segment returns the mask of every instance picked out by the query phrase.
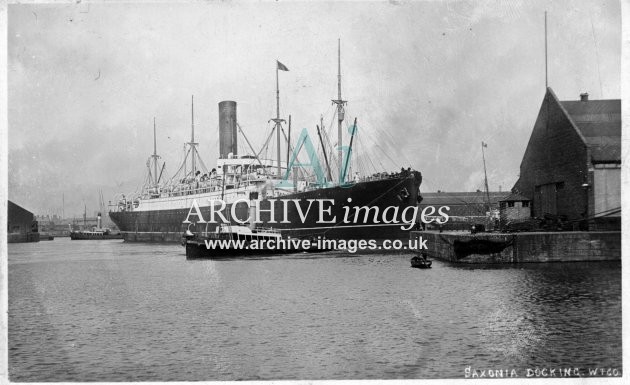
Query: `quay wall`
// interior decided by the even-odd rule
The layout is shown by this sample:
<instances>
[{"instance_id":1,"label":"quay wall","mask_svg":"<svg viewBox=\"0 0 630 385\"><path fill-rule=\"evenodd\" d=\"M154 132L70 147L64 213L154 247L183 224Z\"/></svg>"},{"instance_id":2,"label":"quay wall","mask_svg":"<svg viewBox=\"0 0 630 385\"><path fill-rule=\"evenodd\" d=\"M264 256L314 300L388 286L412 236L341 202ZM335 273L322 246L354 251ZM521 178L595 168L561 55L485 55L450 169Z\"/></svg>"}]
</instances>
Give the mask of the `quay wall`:
<instances>
[{"instance_id":1,"label":"quay wall","mask_svg":"<svg viewBox=\"0 0 630 385\"><path fill-rule=\"evenodd\" d=\"M36 232L29 232L25 233L11 233L7 234L7 243L20 243L35 242L39 242L40 240L40 234Z\"/></svg>"},{"instance_id":2,"label":"quay wall","mask_svg":"<svg viewBox=\"0 0 630 385\"><path fill-rule=\"evenodd\" d=\"M122 231L124 242L135 242L158 243L182 243L182 232L126 232Z\"/></svg>"},{"instance_id":3,"label":"quay wall","mask_svg":"<svg viewBox=\"0 0 630 385\"><path fill-rule=\"evenodd\" d=\"M564 262L621 260L621 232L617 231L585 232L545 232L523 233L480 233L474 234L459 232L413 231L410 235L411 239L422 237L426 242L427 250L423 250L429 257L459 263L510 263L533 262Z\"/></svg>"}]
</instances>

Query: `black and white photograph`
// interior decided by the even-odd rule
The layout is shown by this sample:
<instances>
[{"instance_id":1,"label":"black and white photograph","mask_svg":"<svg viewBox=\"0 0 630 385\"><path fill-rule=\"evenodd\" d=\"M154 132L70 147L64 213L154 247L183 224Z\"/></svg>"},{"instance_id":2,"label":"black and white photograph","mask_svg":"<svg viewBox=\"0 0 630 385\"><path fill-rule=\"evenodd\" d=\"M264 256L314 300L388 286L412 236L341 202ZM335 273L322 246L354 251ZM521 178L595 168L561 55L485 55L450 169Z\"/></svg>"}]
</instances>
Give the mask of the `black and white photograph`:
<instances>
[{"instance_id":1,"label":"black and white photograph","mask_svg":"<svg viewBox=\"0 0 630 385\"><path fill-rule=\"evenodd\" d=\"M1 245L0 286L3 332L0 376L3 382L112 382L235 381L270 382L475 380L622 384L624 378L622 339L622 226L622 185L627 185L627 145L622 146L622 118L627 112L629 30L621 22L630 5L626 0L582 0L196 1L73 1L11 1L0 5L0 22L6 55L0 59L0 113Z\"/></svg>"}]
</instances>

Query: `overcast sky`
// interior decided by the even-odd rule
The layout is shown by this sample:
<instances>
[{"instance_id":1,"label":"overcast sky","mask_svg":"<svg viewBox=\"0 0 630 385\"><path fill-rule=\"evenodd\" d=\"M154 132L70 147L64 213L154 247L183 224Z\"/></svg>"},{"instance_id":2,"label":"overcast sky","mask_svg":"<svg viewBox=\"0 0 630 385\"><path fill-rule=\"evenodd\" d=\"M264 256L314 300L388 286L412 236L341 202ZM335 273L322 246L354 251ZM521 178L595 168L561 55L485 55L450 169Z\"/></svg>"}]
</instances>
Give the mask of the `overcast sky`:
<instances>
[{"instance_id":1,"label":"overcast sky","mask_svg":"<svg viewBox=\"0 0 630 385\"><path fill-rule=\"evenodd\" d=\"M265 2L261 3L117 4L10 5L8 13L9 199L38 214L60 213L64 194L66 216L82 215L84 203L90 212L97 210L99 189L108 201L118 192L129 193L143 183L147 157L153 152L152 121L156 116L158 150L171 174L178 168L184 142L190 139L190 97L194 94L196 138L206 166L214 168L218 151L218 102L229 99L238 102L238 120L255 146L260 148L269 129L268 120L275 115L275 59L282 61L291 71L280 73L281 116L292 115L293 129L308 128L313 136L321 113L329 123L337 87L337 39L341 38L343 95L348 101L348 124L356 116L359 122L359 152L371 155L374 166L395 170L408 165L424 173L423 191L471 191L484 188L480 141L488 142L486 157L490 190L509 190L518 177L520 162L544 95L544 11L548 10L549 83L561 100L577 100L581 92L589 92L591 99L620 99L621 11L619 1L485 1L308 3Z\"/></svg>"}]
</instances>

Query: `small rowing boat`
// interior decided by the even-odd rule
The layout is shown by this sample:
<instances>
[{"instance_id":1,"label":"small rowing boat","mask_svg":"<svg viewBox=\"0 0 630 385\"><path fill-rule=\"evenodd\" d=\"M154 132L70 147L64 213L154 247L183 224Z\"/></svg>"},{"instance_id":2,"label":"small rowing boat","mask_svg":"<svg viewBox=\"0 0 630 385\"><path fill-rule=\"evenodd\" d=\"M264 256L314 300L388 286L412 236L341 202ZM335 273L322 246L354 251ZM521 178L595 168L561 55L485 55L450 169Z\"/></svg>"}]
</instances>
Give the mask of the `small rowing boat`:
<instances>
[{"instance_id":1,"label":"small rowing boat","mask_svg":"<svg viewBox=\"0 0 630 385\"><path fill-rule=\"evenodd\" d=\"M415 256L411 258L411 266L415 268L431 268L432 263L433 262L429 260L423 255L419 256Z\"/></svg>"}]
</instances>

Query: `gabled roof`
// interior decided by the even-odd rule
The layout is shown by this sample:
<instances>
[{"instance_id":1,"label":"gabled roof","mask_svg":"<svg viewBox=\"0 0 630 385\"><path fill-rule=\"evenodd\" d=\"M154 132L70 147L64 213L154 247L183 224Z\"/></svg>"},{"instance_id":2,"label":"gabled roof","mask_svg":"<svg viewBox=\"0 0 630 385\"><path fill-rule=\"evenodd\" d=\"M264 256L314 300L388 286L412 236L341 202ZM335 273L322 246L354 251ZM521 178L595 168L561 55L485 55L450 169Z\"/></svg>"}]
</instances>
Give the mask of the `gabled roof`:
<instances>
[{"instance_id":1,"label":"gabled roof","mask_svg":"<svg viewBox=\"0 0 630 385\"><path fill-rule=\"evenodd\" d=\"M511 193L498 201L503 202L507 202L526 201L530 201L532 200L520 194L516 193Z\"/></svg>"},{"instance_id":2,"label":"gabled roof","mask_svg":"<svg viewBox=\"0 0 630 385\"><path fill-rule=\"evenodd\" d=\"M30 211L19 205L15 203L10 200L8 200L7 212L16 213L18 212L23 213L27 213L31 215L33 215L34 214Z\"/></svg>"},{"instance_id":3,"label":"gabled roof","mask_svg":"<svg viewBox=\"0 0 630 385\"><path fill-rule=\"evenodd\" d=\"M485 192L424 192L420 195L424 198L420 204L424 206L429 205L439 206L440 205L465 205L476 204L483 205L487 203L487 198ZM506 192L491 192L488 193L491 204L496 204L501 198L505 196Z\"/></svg>"},{"instance_id":4,"label":"gabled roof","mask_svg":"<svg viewBox=\"0 0 630 385\"><path fill-rule=\"evenodd\" d=\"M593 163L619 163L621 160L621 101L617 99L613 100L562 101L559 102L584 139L586 145L589 147Z\"/></svg>"}]
</instances>

